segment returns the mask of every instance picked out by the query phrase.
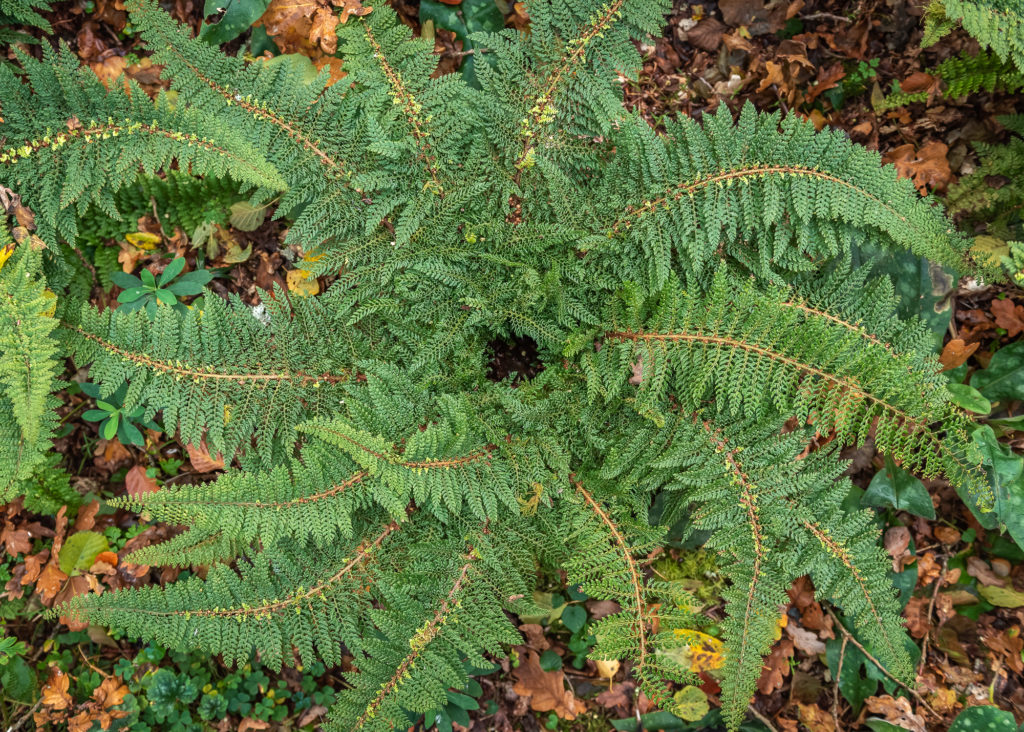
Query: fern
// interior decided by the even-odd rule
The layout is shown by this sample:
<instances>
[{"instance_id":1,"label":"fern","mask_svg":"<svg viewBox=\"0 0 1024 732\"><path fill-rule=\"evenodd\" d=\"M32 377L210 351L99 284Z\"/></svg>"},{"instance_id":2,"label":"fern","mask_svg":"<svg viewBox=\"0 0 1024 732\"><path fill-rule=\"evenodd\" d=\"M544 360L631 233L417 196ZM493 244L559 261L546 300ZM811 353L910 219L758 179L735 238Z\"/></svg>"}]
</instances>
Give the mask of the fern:
<instances>
[{"instance_id":1,"label":"fern","mask_svg":"<svg viewBox=\"0 0 1024 732\"><path fill-rule=\"evenodd\" d=\"M922 47L931 46L958 24L986 49L991 49L1002 61L1011 61L1019 69L1024 70L1024 5L1018 0L932 0L925 14L926 24Z\"/></svg>"},{"instance_id":2,"label":"fern","mask_svg":"<svg viewBox=\"0 0 1024 732\"><path fill-rule=\"evenodd\" d=\"M51 334L56 324L51 311L56 305L53 293L48 293L41 271L43 243L22 228L17 232L21 240L18 244L8 237L4 221L0 221L0 500L9 500L25 490L24 481L29 480L46 458L55 421L53 410L57 402L51 394L56 387L58 347Z\"/></svg>"},{"instance_id":3,"label":"fern","mask_svg":"<svg viewBox=\"0 0 1024 732\"><path fill-rule=\"evenodd\" d=\"M451 75L433 79L434 58L384 4L338 30L348 76L340 85L279 65L233 58L191 37L150 0L131 0L131 18L177 94L150 101L131 83L103 87L64 50L20 61L26 78L0 68L2 175L35 208L58 301L55 319L31 309L43 282L33 274L13 301L55 339L37 341L47 379L0 402L0 468L24 483L15 448L31 428L33 456L46 448L45 396L53 387L53 354L69 355L107 395L127 383L124 408L162 416L167 433L222 454L229 467L217 480L114 500L114 504L184 528L173 539L132 553L133 562L212 566L205 575L169 585L78 597L55 611L178 647L204 649L239 664L258 653L270 666L355 657L330 723L336 729L388 729L444 704L447 691L467 684L466 663L479 665L519 639L507 613L532 613L538 570L561 569L590 596L616 601L622 610L594 624L595 658L625 660L647 696L663 702L690 673L689 646L702 622L696 600L652 578L641 559L662 542L668 525L706 531L729 572L725 714L733 730L740 724L792 578L811 573L821 597L840 606L895 677L910 675L893 595L870 514L843 512L838 445L873 442L902 465L989 499L985 474L966 434L969 417L951 405L923 325L897 319L892 284L849 267L853 249L913 252L962 272L998 276L999 266L971 261L968 244L934 203L841 134L752 109L667 122L665 135L623 108L619 76L640 68L633 41L660 30L668 4L659 0L537 0L529 4L531 31L479 35L495 64L477 67L478 89ZM121 235L155 204L162 225L186 228L223 216L223 203L242 199L274 209L306 256L301 267L331 284L317 298L263 291L259 310L208 293L190 309L157 308L155 318L83 304L93 279L61 252ZM531 379L489 379L489 342L526 336L535 340L545 370ZM4 378L24 376L20 350L3 341ZM812 431L835 439L801 459ZM42 256L27 248L0 273ZM799 428L783 436L780 427L795 416Z\"/></svg>"},{"instance_id":4,"label":"fern","mask_svg":"<svg viewBox=\"0 0 1024 732\"><path fill-rule=\"evenodd\" d=\"M49 12L50 6L46 0L0 0L0 42L12 43L17 42L34 42L32 38L23 33L10 30L5 26L20 25L28 25L42 29L46 33L53 33L51 25L39 12Z\"/></svg>"},{"instance_id":5,"label":"fern","mask_svg":"<svg viewBox=\"0 0 1024 732\"><path fill-rule=\"evenodd\" d=\"M962 54L945 60L936 67L935 73L946 82L945 97L950 98L958 98L981 91L991 92L997 89L1012 93L1024 88L1024 75L1012 63L1002 60L993 52L984 51L972 57Z\"/></svg>"}]
</instances>

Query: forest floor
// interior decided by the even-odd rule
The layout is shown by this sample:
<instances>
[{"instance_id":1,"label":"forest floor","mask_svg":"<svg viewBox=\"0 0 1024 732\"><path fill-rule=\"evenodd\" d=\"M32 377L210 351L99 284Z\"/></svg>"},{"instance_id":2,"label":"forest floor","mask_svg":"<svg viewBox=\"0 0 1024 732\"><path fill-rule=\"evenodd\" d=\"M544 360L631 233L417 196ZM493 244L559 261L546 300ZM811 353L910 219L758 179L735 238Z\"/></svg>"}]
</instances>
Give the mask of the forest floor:
<instances>
[{"instance_id":1,"label":"forest floor","mask_svg":"<svg viewBox=\"0 0 1024 732\"><path fill-rule=\"evenodd\" d=\"M100 438L97 423L80 419L89 397L74 388L65 394L58 445L75 494L61 505L26 507L20 500L0 507L0 625L41 686L42 695L18 700L9 688L0 698L0 722L11 732L50 725L75 732L116 728L130 719L135 730L288 730L316 728L341 682L337 671L320 667L272 673L257 663L234 671L216 661L131 642L98 628L42 620L42 610L83 591L170 582L183 572L121 563L126 553L174 534L174 527L147 524L134 513L102 507L98 499L209 478L224 465L215 457L154 431L143 448ZM979 164L976 144L1007 141L1000 115L1024 112L1022 96L981 92L956 100L944 99L933 67L976 43L957 30L926 50L921 48L923 3L918 0L725 0L677 4L660 37L641 45L645 64L637 79L624 81L627 102L657 127L667 115L700 116L724 104L736 112L746 103L841 129L897 167L921 192L942 198ZM991 704L1024 717L1024 551L979 523L948 483L892 473L870 444L850 454L850 475L884 520L884 544L906 604L904 612L919 662L916 689L888 679L814 595L808 579L794 583L775 649L766 661L747 729L832 731L862 729L946 730L963 707ZM546 617L520 618L525 643L470 685L468 710L451 709L454 729L505 730L713 729L722 652L713 627L691 662L703 685L679 692L676 715L657 711L636 691L628 670L586 661L587 624L615 609L555 583L537 598L552 609ZM1024 398L1024 351L1015 348L1024 329L1024 291L1011 285L981 287L974 281L946 282L932 270L913 266L903 269L896 288L916 293L923 313L943 323L942 363L966 378L995 366L1011 386L989 416L1001 443L1024 448L1024 431L1013 419ZM74 0L55 3L47 19L82 61L110 83L123 72L151 91L166 87L130 29L121 0ZM321 288L291 275L293 253L282 247L283 225L269 220L250 232L227 225L218 231L213 266L228 269L211 287L256 303L260 287ZM334 13L328 2L274 0L255 29L224 45L228 51L260 51L269 33L281 52L303 53L341 78L343 65L325 50L321 12ZM648 557L649 571L686 584L703 602L710 618L721 618L721 580L713 557L694 547L666 546ZM396 0L393 5L416 31L433 34L441 72L457 72L465 56L462 42L435 22L423 27L418 1ZM145 245L161 227L144 216L132 238L107 243L125 271L157 260L161 252ZM50 562L64 543L83 531L101 535L106 543L93 562L70 577ZM530 369L530 343L496 344L495 375ZM193 0L172 0L172 14L198 32L204 9ZM498 2L508 25L526 30L530 21L521 3ZM991 232L966 209L956 219L967 232L985 237ZM194 259L184 235L161 246ZM357 10L360 2L335 0L334 5Z\"/></svg>"}]
</instances>

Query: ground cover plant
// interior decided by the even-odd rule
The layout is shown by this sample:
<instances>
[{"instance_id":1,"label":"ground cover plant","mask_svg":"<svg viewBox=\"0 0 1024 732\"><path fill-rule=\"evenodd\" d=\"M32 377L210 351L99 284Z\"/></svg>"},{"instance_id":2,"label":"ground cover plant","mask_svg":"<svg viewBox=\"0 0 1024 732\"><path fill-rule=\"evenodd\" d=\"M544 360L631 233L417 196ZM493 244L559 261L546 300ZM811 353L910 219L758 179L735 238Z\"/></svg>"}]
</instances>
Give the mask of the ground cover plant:
<instances>
[{"instance_id":1,"label":"ground cover plant","mask_svg":"<svg viewBox=\"0 0 1024 732\"><path fill-rule=\"evenodd\" d=\"M468 74L430 78L436 61L387 6L364 8L336 30L345 82L296 64L246 62L194 38L151 2L129 4L130 18L171 87L152 98L131 80L105 85L66 49L20 54L0 70L6 225L1 280L10 335L3 342L2 499L59 507L82 499L51 476L63 419L53 392L73 394L103 441L146 449L161 431L189 448L190 461L227 472L206 482L177 481L174 461L157 454L125 475L128 492L107 505L187 530L129 551L79 516L46 566L85 583L105 563L203 569L164 586L53 594L51 615L187 651L218 654L229 664L345 666L327 728L356 729L466 721L481 687L473 678L523 640L511 616L567 629L569 656L519 657L520 677L574 664L623 662L646 700L698 720L685 706L705 671L693 650L721 638L725 661L717 666L724 724L738 729L781 629L794 580L809 576L811 602L829 600L844 638L829 666L857 677L841 693L856 708L870 695L850 691L875 667L897 688L913 689L916 661L900 615L903 607L870 505L935 517L927 492L912 474L949 482L988 528L1017 537L1007 476L1019 462L974 415L993 411L983 393L941 374L932 330L906 310L878 260L897 251L985 282L999 281L1007 262L980 254L935 203L866 149L797 117L742 110L660 120L658 129L623 106L619 72L641 66L633 41L660 33L668 6L637 0L601 5L555 2L529 4L530 30L474 35L472 47L488 51ZM230 263L247 257L225 230L255 231L272 209L296 264L285 283L261 291L258 306L217 295L212 272L179 256L155 258L135 275L138 254L181 224L200 253ZM648 561L666 541L702 543L715 552L726 616L717 624L700 612L708 598ZM97 272L105 239L151 209L156 224L125 257L123 273ZM869 442L885 455L885 467L857 502L838 451ZM493 373L494 343L512 340L537 350L519 374ZM120 686L89 687L95 709L116 707ZM170 670L146 688L161 699L176 682ZM205 691L202 720L228 713ZM81 370L71 386L60 380L65 355ZM544 593L561 571L567 596ZM125 288L96 307L95 290Z\"/></svg>"}]
</instances>

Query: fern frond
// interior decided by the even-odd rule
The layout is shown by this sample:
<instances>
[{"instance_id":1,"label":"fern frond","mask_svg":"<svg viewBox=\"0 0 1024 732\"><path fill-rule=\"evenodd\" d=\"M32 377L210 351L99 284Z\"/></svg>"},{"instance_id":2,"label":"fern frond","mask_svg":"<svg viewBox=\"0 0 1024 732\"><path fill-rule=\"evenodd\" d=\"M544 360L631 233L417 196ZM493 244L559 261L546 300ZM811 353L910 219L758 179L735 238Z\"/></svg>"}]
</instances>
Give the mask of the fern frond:
<instances>
[{"instance_id":1,"label":"fern frond","mask_svg":"<svg viewBox=\"0 0 1024 732\"><path fill-rule=\"evenodd\" d=\"M52 27L44 17L40 15L40 11L47 12L51 9L48 0L0 0L0 34L7 29L1 26L22 25L30 25L41 29L46 33L52 33Z\"/></svg>"},{"instance_id":2,"label":"fern frond","mask_svg":"<svg viewBox=\"0 0 1024 732\"><path fill-rule=\"evenodd\" d=\"M129 564L180 567L201 566L230 561L243 554L247 547L216 527L193 527L163 542L152 544L133 551L124 557L123 561Z\"/></svg>"},{"instance_id":3,"label":"fern frond","mask_svg":"<svg viewBox=\"0 0 1024 732\"><path fill-rule=\"evenodd\" d=\"M297 299L290 304L279 290L273 297L265 297L267 324L237 298L229 302L207 297L205 309L181 315L170 308L158 308L154 323L143 312L97 311L86 305L74 320L69 313L60 332L78 364L91 364L91 375L108 393L129 380L126 409L145 404L149 417L161 410L168 431L178 431L184 442L197 445L204 438L211 449L231 458L239 450L246 452L254 441L261 459L269 466L293 439L293 426L316 415L332 415L345 396L344 384L355 377L354 363L369 352L370 345L353 333L346 339L355 351L339 348L338 336L350 330L314 299Z\"/></svg>"},{"instance_id":4,"label":"fern frond","mask_svg":"<svg viewBox=\"0 0 1024 732\"><path fill-rule=\"evenodd\" d=\"M948 59L939 64L934 71L946 84L945 96L949 98L957 98L981 91L991 92L998 88L1010 93L1017 91L1024 87L1024 74L1010 62L1000 58L991 51L983 51L971 57L963 53Z\"/></svg>"},{"instance_id":5,"label":"fern frond","mask_svg":"<svg viewBox=\"0 0 1024 732\"><path fill-rule=\"evenodd\" d=\"M660 538L661 530L641 526L634 520L613 516L611 510L596 499L579 480L572 479L572 486L578 500L569 499L571 508L559 517L567 548L564 564L570 583L578 583L588 596L617 602L623 610L599 620L593 630L597 643L590 656L601 659L629 659L632 663L631 672L645 694L656 704L663 704L667 698L667 681L686 682L693 679L688 670L679 663L676 651L683 645L673 631L678 627L692 627L696 621L693 614L694 600L663 583L651 583L633 554L649 551ZM656 612L650 609L656 602L662 607ZM662 628L658 633L652 629L655 622Z\"/></svg>"},{"instance_id":6,"label":"fern frond","mask_svg":"<svg viewBox=\"0 0 1024 732\"><path fill-rule=\"evenodd\" d=\"M90 205L117 217L113 195L140 175L168 169L173 162L197 175L229 176L244 184L278 191L286 186L281 177L256 149L227 125L198 115L192 108L172 105L164 95L154 102L132 81L107 87L65 46L59 51L46 48L41 62L24 55L18 56L29 84L23 84L10 68L0 67L0 94L5 102L0 134L6 145L0 152L0 172L25 200L32 200L40 236L54 248L58 236L69 242L76 241L78 216L84 215Z\"/></svg>"},{"instance_id":7,"label":"fern frond","mask_svg":"<svg viewBox=\"0 0 1024 732\"><path fill-rule=\"evenodd\" d=\"M932 0L926 12L926 32L921 46L931 45L948 32L958 23L985 49L990 49L1005 61L1012 61L1018 69L1024 71L1024 4L1019 0Z\"/></svg>"},{"instance_id":8,"label":"fern frond","mask_svg":"<svg viewBox=\"0 0 1024 732\"><path fill-rule=\"evenodd\" d=\"M920 199L907 179L898 178L894 169L880 167L878 155L851 143L841 130L815 131L812 125L791 114L780 122L777 115L758 114L748 103L735 126L727 108L706 117L703 126L687 118L667 123L666 138L641 130L616 143L624 146L605 175L606 182L591 198L602 205L593 216L603 223L609 240L594 253L609 260L608 266L631 278L637 273L658 290L674 270L689 284L701 284L723 254L767 280L777 280L781 273L807 271L846 254L849 240L860 231L878 239L882 246L904 248L960 271L966 267L967 242L937 208ZM633 117L632 128L646 124Z\"/></svg>"},{"instance_id":9,"label":"fern frond","mask_svg":"<svg viewBox=\"0 0 1024 732\"><path fill-rule=\"evenodd\" d=\"M847 515L839 506L849 491L849 483L839 479L844 466L828 453L816 453L799 460L807 436L801 432L779 435L782 419L767 426L694 412L670 415L664 427L635 428L610 450L602 478L647 492L664 492L667 499L664 521L672 523L688 517L690 530L710 531L707 547L718 551L725 561L732 586L725 594L730 616L724 625L727 657L723 687L723 711L733 727L739 723L761 671L761 657L770 650L790 582L810 572L820 595L842 607L862 628L894 672L908 678L912 671L902 644L901 612L886 576L887 561L877 545L878 533L867 510ZM635 445L651 446L639 456Z\"/></svg>"},{"instance_id":10,"label":"fern frond","mask_svg":"<svg viewBox=\"0 0 1024 732\"><path fill-rule=\"evenodd\" d=\"M200 648L222 655L228 663L245 664L259 648L262 662L279 671L283 662L292 663L292 646L297 647L302 664L311 663L319 658L332 665L341 663L341 642L351 642L354 624L340 622L370 601L365 591L367 563L376 557L383 543L400 525L392 523L358 542L351 541L309 552L296 545L277 545L272 553L258 553L238 571L221 563L210 568L205 580L194 577L163 588L147 587L97 595L78 595L58 611L75 618L88 616L106 624L122 626L129 635L180 648ZM309 576L322 577L310 587Z\"/></svg>"},{"instance_id":11,"label":"fern frond","mask_svg":"<svg viewBox=\"0 0 1024 732\"><path fill-rule=\"evenodd\" d=\"M713 395L719 412L761 418L774 413L809 419L822 435L834 431L840 444L861 442L871 433L878 448L909 467L931 475L942 474L977 495L987 495L987 482L972 457L966 429L970 418L952 406L933 356L926 351L898 352L826 308L805 303L787 287L764 293L750 281L738 281L719 271L707 295L685 298L677 287L668 286L649 312L641 308L610 311L606 321L618 324L605 334L605 348L586 357L586 369L608 398L621 395L634 363L642 364L643 379L636 396L636 410L654 415L663 409L669 393L683 404L694 406ZM938 437L933 423L948 432L944 440Z\"/></svg>"},{"instance_id":12,"label":"fern frond","mask_svg":"<svg viewBox=\"0 0 1024 732\"><path fill-rule=\"evenodd\" d=\"M51 335L56 323L53 313L57 298L48 292L42 270L42 241L25 233L20 244L0 241L0 425L0 501L8 501L20 492L19 484L30 477L49 449L55 421L53 410L57 401L52 397L59 369L57 341ZM0 220L0 229L6 238L6 224Z\"/></svg>"}]
</instances>

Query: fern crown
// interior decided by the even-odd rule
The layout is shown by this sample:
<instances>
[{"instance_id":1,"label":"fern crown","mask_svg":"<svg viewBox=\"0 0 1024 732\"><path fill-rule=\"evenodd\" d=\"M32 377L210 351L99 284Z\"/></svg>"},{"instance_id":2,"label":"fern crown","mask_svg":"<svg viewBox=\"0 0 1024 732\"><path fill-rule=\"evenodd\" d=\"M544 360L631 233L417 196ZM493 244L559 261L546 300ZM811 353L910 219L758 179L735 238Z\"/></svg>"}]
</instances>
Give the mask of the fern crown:
<instances>
[{"instance_id":1,"label":"fern crown","mask_svg":"<svg viewBox=\"0 0 1024 732\"><path fill-rule=\"evenodd\" d=\"M650 577L643 560L672 526L686 534L706 531L728 570L724 715L733 729L741 722L793 579L806 574L897 677L911 676L896 599L871 513L842 508L849 486L835 450L867 440L910 470L947 478L985 502L987 482L967 433L970 418L951 404L923 323L897 319L892 284L854 263L857 251L905 251L960 272L977 271L962 238L937 206L843 134L751 109L667 121L660 131L623 106L619 75L641 65L633 41L662 30L666 0L539 0L529 3L531 33L482 34L476 43L490 50L473 87L454 75L431 78L436 60L383 3L338 29L346 79L332 85L325 71L310 81L286 63L244 62L194 39L149 0L130 0L131 17L172 87L152 100L130 80L106 88L64 47L0 68L0 175L36 213L36 233L15 226L0 233L9 256L0 273L0 499L18 495L51 449L58 358L69 354L108 395L127 382L124 410L142 408L182 441L222 453L232 467L215 480L113 501L186 530L130 558L148 564L213 564L205 579L75 598L59 611L180 648L201 648L242 664L256 652L271 666L355 656L330 724L337 730L386 729L444 705L446 690L466 685L466 669L520 641L508 615L534 613L538 568L560 568L591 597L615 600L622 610L596 623L593 657L626 659L645 693L657 702L692 675L685 651L702 624L695 599ZM272 206L305 256L298 265L330 286L317 298L266 290L260 310L209 293L191 309L100 310L86 302L94 274L80 263L155 200L171 225L193 227L186 198ZM535 340L544 369L530 380L488 379L489 342L515 337Z\"/></svg>"}]
</instances>

